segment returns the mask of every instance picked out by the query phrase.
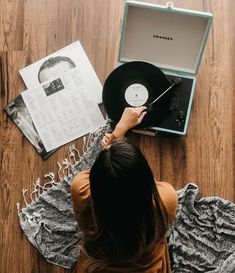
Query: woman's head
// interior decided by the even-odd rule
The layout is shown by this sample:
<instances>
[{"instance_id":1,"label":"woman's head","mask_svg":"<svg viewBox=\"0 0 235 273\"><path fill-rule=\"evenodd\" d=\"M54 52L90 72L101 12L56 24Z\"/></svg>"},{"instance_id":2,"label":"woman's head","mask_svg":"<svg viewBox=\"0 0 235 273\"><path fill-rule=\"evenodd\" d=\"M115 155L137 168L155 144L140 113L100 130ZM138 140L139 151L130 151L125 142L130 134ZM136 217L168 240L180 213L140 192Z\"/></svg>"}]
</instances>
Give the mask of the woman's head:
<instances>
[{"instance_id":1,"label":"woman's head","mask_svg":"<svg viewBox=\"0 0 235 273\"><path fill-rule=\"evenodd\" d=\"M166 228L161 203L157 191L153 175L151 170L145 158L139 148L128 142L122 140L114 142L109 148L105 149L100 153L90 171L90 184L93 214L96 230L94 234L84 244L86 252L94 257L108 259L108 263L118 263L127 262L138 257L145 251L160 237L165 233Z\"/></svg>"},{"instance_id":2,"label":"woman's head","mask_svg":"<svg viewBox=\"0 0 235 273\"><path fill-rule=\"evenodd\" d=\"M102 217L96 221L107 221L107 217L112 218L115 223L119 217L123 218L123 215L128 214L128 212L132 212L137 217L141 218L141 215L145 214L147 206L152 203L152 191L155 186L153 175L149 166L145 158L142 154L139 148L125 141L118 141L106 149L105 149L100 153L93 166L90 173L90 180L91 194L95 212L98 212L97 218Z\"/></svg>"}]
</instances>

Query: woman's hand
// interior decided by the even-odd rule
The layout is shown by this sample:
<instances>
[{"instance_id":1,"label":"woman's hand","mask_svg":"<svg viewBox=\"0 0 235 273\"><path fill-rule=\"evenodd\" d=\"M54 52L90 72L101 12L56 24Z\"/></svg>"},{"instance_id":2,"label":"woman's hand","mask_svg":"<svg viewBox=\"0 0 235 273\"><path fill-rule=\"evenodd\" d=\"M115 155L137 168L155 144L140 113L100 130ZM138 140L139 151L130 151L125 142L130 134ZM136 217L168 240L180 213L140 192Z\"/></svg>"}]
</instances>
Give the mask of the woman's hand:
<instances>
[{"instance_id":1,"label":"woman's hand","mask_svg":"<svg viewBox=\"0 0 235 273\"><path fill-rule=\"evenodd\" d=\"M112 143L112 142L115 138L112 133L106 133L101 142L102 146L105 147L106 147Z\"/></svg>"},{"instance_id":2,"label":"woman's hand","mask_svg":"<svg viewBox=\"0 0 235 273\"><path fill-rule=\"evenodd\" d=\"M141 123L142 120L147 113L146 111L145 111L147 107L143 106L139 107L129 107L125 108L120 120L117 124L113 132L113 134L117 137L124 136L127 131L132 128Z\"/></svg>"},{"instance_id":3,"label":"woman's hand","mask_svg":"<svg viewBox=\"0 0 235 273\"><path fill-rule=\"evenodd\" d=\"M140 107L129 107L125 108L122 115L120 120L117 124L114 130L110 135L110 133L106 133L102 140L102 144L105 148L106 147L111 144L114 140L123 138L128 130L132 128L141 123L142 119L143 119L147 112L143 111L148 107L142 106Z\"/></svg>"}]
</instances>

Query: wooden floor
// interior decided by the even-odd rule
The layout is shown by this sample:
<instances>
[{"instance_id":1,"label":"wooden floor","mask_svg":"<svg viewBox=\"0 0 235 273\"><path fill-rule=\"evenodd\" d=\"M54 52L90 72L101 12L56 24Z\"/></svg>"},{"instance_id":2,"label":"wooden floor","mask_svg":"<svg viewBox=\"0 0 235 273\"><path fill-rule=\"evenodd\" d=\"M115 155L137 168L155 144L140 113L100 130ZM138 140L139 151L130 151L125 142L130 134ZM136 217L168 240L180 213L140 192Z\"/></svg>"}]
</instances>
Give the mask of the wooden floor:
<instances>
[{"instance_id":1,"label":"wooden floor","mask_svg":"<svg viewBox=\"0 0 235 273\"><path fill-rule=\"evenodd\" d=\"M219 196L235 202L235 96L235 22L234 18L235 6L235 0L174 0L175 6L179 7L212 12L214 16L212 28L197 78L196 89L187 137L177 137L163 136L151 137L131 135L131 139L140 145L148 160L157 179L168 181L178 189L190 182L197 183L203 196ZM24 85L18 73L19 69L77 40L81 42L102 84L116 65L121 23L125 0L0 0L0 77L1 109L25 89ZM51 171L57 172L56 164L66 157L69 144L65 145L46 161L42 161L36 152L12 122L7 117L1 110L0 115L1 159L0 180L0 253L1 260L0 272L7 273L39 273L71 272L47 263L25 237L19 226L16 207L18 201L23 207L22 188L31 189L33 181ZM157 3L164 5L166 1L148 0ZM81 147L81 139L74 142L77 147Z\"/></svg>"}]
</instances>

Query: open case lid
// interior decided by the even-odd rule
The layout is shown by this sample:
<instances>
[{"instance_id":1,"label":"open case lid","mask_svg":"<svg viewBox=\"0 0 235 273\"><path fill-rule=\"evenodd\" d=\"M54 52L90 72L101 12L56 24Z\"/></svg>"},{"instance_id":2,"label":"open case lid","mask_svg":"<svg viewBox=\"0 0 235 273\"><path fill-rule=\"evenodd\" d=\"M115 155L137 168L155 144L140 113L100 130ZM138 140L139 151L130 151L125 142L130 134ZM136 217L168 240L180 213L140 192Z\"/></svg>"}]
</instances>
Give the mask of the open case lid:
<instances>
[{"instance_id":1,"label":"open case lid","mask_svg":"<svg viewBox=\"0 0 235 273\"><path fill-rule=\"evenodd\" d=\"M135 1L127 1L125 7L118 61L122 63L131 61L140 60L149 62L163 69L182 73L195 75L198 70L210 28L213 14L204 12L198 12L190 10L175 8L172 2L168 2L166 6L139 2Z\"/></svg>"}]
</instances>

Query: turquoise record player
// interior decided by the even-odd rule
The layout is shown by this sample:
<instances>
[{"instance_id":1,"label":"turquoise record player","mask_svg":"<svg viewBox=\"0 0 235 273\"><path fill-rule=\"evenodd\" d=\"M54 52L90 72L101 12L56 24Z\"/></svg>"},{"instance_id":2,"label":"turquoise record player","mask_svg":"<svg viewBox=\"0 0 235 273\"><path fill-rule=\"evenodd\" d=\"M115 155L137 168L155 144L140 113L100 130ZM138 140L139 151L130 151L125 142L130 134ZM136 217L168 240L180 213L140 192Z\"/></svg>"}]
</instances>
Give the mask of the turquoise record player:
<instances>
[{"instance_id":1,"label":"turquoise record player","mask_svg":"<svg viewBox=\"0 0 235 273\"><path fill-rule=\"evenodd\" d=\"M132 130L135 132L150 135L154 135L159 132L164 132L179 135L185 135L187 131L195 87L197 74L206 44L212 21L212 14L207 12L202 12L186 9L176 8L172 2L168 2L166 6L135 1L127 1L125 6L120 43L118 58L118 65L134 61L142 61L150 63L161 69L171 83L175 77L181 77L181 83L173 95L168 115L161 121L146 128Z\"/></svg>"}]
</instances>

